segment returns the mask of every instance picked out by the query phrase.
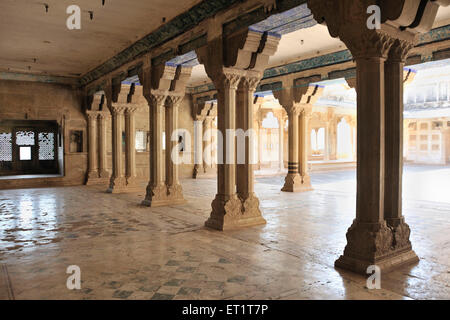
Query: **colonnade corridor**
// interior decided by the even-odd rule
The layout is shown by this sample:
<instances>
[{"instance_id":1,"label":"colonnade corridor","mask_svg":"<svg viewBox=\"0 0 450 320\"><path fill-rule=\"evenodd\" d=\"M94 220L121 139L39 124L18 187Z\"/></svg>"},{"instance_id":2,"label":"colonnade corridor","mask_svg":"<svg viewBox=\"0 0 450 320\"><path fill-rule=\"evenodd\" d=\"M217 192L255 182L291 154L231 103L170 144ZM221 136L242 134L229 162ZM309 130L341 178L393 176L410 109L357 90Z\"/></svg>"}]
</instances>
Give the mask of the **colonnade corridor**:
<instances>
[{"instance_id":1,"label":"colonnade corridor","mask_svg":"<svg viewBox=\"0 0 450 320\"><path fill-rule=\"evenodd\" d=\"M71 5L58 1L0 0L0 244L0 300L48 299L53 300L204 300L196 302L151 303L151 315L163 313L167 319L224 318L279 318L284 305L267 300L367 300L450 299L450 80L450 0L175 0L153 1L132 0L100 1L76 0ZM258 313L247 300L264 300ZM304 311L297 301L293 313ZM316 312L333 308L311 306ZM238 300L233 306L227 300Z\"/></svg>"},{"instance_id":2,"label":"colonnade corridor","mask_svg":"<svg viewBox=\"0 0 450 320\"><path fill-rule=\"evenodd\" d=\"M10 190L0 192L3 213L0 225L0 263L5 266L16 299L261 299L444 299L448 297L448 269L450 253L446 235L450 202L442 190L449 189L450 168L431 166L405 166L404 212L412 229L411 238L415 251L422 261L418 264L402 267L383 276L381 290L366 289L366 277L334 268L334 261L340 254L346 242L344 234L354 218L356 175L353 169L310 174L314 191L302 193L288 193L279 191L285 179L282 175L256 178L255 191L260 200L260 207L268 224L262 226L232 231L224 233L204 228L204 222L210 214L210 199L214 196L216 179L181 180L187 204L180 206L156 207L150 215L145 207L138 205L143 193L120 194L112 198L97 186ZM83 270L83 290L68 291L66 287L66 266L74 263ZM6 273L1 273L0 298L7 299L7 291L4 285Z\"/></svg>"}]
</instances>

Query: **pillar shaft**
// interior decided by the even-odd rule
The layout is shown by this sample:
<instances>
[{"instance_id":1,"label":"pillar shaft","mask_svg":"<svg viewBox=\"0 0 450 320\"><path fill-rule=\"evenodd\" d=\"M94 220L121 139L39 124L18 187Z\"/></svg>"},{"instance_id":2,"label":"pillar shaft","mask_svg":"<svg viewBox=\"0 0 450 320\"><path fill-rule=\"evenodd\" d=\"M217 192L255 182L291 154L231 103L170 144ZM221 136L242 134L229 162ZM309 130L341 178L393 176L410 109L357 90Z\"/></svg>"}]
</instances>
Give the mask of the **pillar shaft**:
<instances>
[{"instance_id":1,"label":"pillar shaft","mask_svg":"<svg viewBox=\"0 0 450 320\"><path fill-rule=\"evenodd\" d=\"M106 168L107 166L107 153L106 149L107 143L107 132L106 119L108 119L108 117L105 113L101 113L99 116L99 174L101 178L108 178L109 174Z\"/></svg>"},{"instance_id":2,"label":"pillar shaft","mask_svg":"<svg viewBox=\"0 0 450 320\"><path fill-rule=\"evenodd\" d=\"M241 200L245 200L251 197L255 197L254 192L254 127L254 116L253 97L259 78L253 78L247 77L242 79L237 94L237 99L239 106L237 113L237 129L241 129L245 134L245 136L237 146L238 160L242 157L244 158L244 163L237 163L237 193Z\"/></svg>"},{"instance_id":3,"label":"pillar shaft","mask_svg":"<svg viewBox=\"0 0 450 320\"><path fill-rule=\"evenodd\" d=\"M359 109L357 114L359 126L358 135L358 157L357 166L358 170L357 179L357 209L356 218L359 222L366 223L382 223L384 219L384 169L385 160L383 156L385 132L384 87L384 58L374 57L369 59L357 59L357 105L365 107Z\"/></svg>"},{"instance_id":4,"label":"pillar shaft","mask_svg":"<svg viewBox=\"0 0 450 320\"><path fill-rule=\"evenodd\" d=\"M212 165L211 150L212 126L212 120L210 117L206 117L203 123L203 158L203 171L205 174Z\"/></svg>"},{"instance_id":5,"label":"pillar shaft","mask_svg":"<svg viewBox=\"0 0 450 320\"><path fill-rule=\"evenodd\" d=\"M166 111L165 115L166 125L166 178L167 196L170 201L182 201L183 199L182 189L179 181L178 174L179 148L178 144L179 144L177 132L178 126L178 112L179 104L182 100L182 96L169 96L166 103Z\"/></svg>"},{"instance_id":6,"label":"pillar shaft","mask_svg":"<svg viewBox=\"0 0 450 320\"><path fill-rule=\"evenodd\" d=\"M279 167L280 171L283 171L284 169L284 126L285 122L282 116L282 114L279 119L279 154L278 159L279 157Z\"/></svg>"},{"instance_id":7,"label":"pillar shaft","mask_svg":"<svg viewBox=\"0 0 450 320\"><path fill-rule=\"evenodd\" d=\"M403 163L403 72L404 62L392 59L388 59L385 66L386 96L385 125L386 142L385 157L386 166L385 179L384 210L385 217L388 224L397 226L402 218L402 185Z\"/></svg>"},{"instance_id":8,"label":"pillar shaft","mask_svg":"<svg viewBox=\"0 0 450 320\"><path fill-rule=\"evenodd\" d=\"M89 113L88 116L89 139L88 159L89 169L88 175L88 179L98 179L98 167L97 160L98 156L97 149L97 113Z\"/></svg>"},{"instance_id":9,"label":"pillar shaft","mask_svg":"<svg viewBox=\"0 0 450 320\"><path fill-rule=\"evenodd\" d=\"M329 122L327 122L325 128L325 142L324 155L324 159L325 161L329 161L330 160L329 155L330 137L329 126Z\"/></svg>"},{"instance_id":10,"label":"pillar shaft","mask_svg":"<svg viewBox=\"0 0 450 320\"><path fill-rule=\"evenodd\" d=\"M110 186L107 192L113 193L122 191L126 187L126 182L123 171L122 150L122 138L123 130L122 125L124 112L124 108L119 106L113 106L112 113L112 129L113 151L113 171L110 182Z\"/></svg>"},{"instance_id":11,"label":"pillar shaft","mask_svg":"<svg viewBox=\"0 0 450 320\"><path fill-rule=\"evenodd\" d=\"M299 110L288 111L289 124L288 125L288 132L289 156L288 154L289 160L289 164L288 166L290 174L299 174L299 162L298 164L299 156Z\"/></svg>"},{"instance_id":12,"label":"pillar shaft","mask_svg":"<svg viewBox=\"0 0 450 320\"><path fill-rule=\"evenodd\" d=\"M301 185L302 185L299 168L299 148L300 144L299 135L299 116L300 110L298 106L294 105L289 108L286 108L288 115L288 144L289 148L288 153L288 171L283 188L281 190L285 192L297 192L301 191Z\"/></svg>"},{"instance_id":13,"label":"pillar shaft","mask_svg":"<svg viewBox=\"0 0 450 320\"><path fill-rule=\"evenodd\" d=\"M194 169L193 178L195 179L203 170L203 149L204 151L203 144L203 120L202 118L198 118L194 123Z\"/></svg>"},{"instance_id":14,"label":"pillar shaft","mask_svg":"<svg viewBox=\"0 0 450 320\"><path fill-rule=\"evenodd\" d=\"M154 206L156 202L166 200L166 187L163 179L164 171L163 150L162 146L163 126L163 118L164 106L167 96L163 95L152 95L149 99L149 104L150 110L149 114L150 120L150 180L147 188L145 200L141 204L148 206ZM170 147L166 145L166 153Z\"/></svg>"},{"instance_id":15,"label":"pillar shaft","mask_svg":"<svg viewBox=\"0 0 450 320\"><path fill-rule=\"evenodd\" d=\"M262 126L262 122L260 121L258 121L258 169L261 170L262 160L263 147L262 140L262 131L263 133Z\"/></svg>"},{"instance_id":16,"label":"pillar shaft","mask_svg":"<svg viewBox=\"0 0 450 320\"><path fill-rule=\"evenodd\" d=\"M219 91L218 98L219 102L218 125L219 131L223 134L222 163L218 165L218 194L227 200L233 197L236 193L236 165L235 161L236 157L235 148L235 141L234 132L236 128L236 93L237 85L240 79L238 76L230 75L230 79L224 82L223 86Z\"/></svg>"},{"instance_id":17,"label":"pillar shaft","mask_svg":"<svg viewBox=\"0 0 450 320\"><path fill-rule=\"evenodd\" d=\"M125 122L126 144L126 178L136 178L136 165L135 142L135 118L134 111L128 108L125 114Z\"/></svg>"},{"instance_id":18,"label":"pillar shaft","mask_svg":"<svg viewBox=\"0 0 450 320\"><path fill-rule=\"evenodd\" d=\"M302 180L302 184L304 189L309 188L311 189L310 180L308 169L308 148L310 140L309 137L308 118L309 120L308 110L304 109L300 114L299 121L299 164L300 162L299 170Z\"/></svg>"}]
</instances>

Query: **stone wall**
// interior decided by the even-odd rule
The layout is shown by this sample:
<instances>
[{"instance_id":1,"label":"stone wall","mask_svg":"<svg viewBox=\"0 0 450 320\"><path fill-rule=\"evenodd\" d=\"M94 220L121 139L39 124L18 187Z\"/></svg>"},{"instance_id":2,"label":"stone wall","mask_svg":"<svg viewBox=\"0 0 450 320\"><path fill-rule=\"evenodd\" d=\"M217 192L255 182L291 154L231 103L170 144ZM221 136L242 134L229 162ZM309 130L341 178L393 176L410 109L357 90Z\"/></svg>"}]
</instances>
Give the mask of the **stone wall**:
<instances>
[{"instance_id":1,"label":"stone wall","mask_svg":"<svg viewBox=\"0 0 450 320\"><path fill-rule=\"evenodd\" d=\"M85 116L81 109L81 101L80 97L75 90L68 86L52 84L15 81L0 81L0 120L56 120L60 126L63 135L64 155L64 162L63 167L64 176L60 178L52 179L52 185L78 185L84 183L87 167L87 125ZM72 130L77 130L83 132L83 148L81 152L73 153L69 152L69 135ZM19 187L46 183L41 180L35 183L27 179L25 182L18 181L13 183L9 182L10 187L18 186ZM0 180L0 185L7 183Z\"/></svg>"},{"instance_id":2,"label":"stone wall","mask_svg":"<svg viewBox=\"0 0 450 320\"><path fill-rule=\"evenodd\" d=\"M61 127L63 135L64 152L63 177L47 179L0 180L0 188L27 187L36 187L49 185L53 186L72 185L80 185L85 183L88 166L87 156L88 150L88 137L86 116L82 108L81 97L78 92L69 86L41 83L14 81L0 81L0 120L56 120ZM179 127L187 130L193 139L193 120L191 114L191 98L187 95L179 108ZM138 179L149 180L149 150L142 152L137 152L136 161ZM149 132L149 106L142 106L136 117L136 130ZM74 130L83 132L83 143L82 152L70 152L70 132ZM107 170L112 174L112 151L111 118L107 122ZM193 164L182 164L178 173L180 178L192 178ZM190 149L185 151L190 153L193 160L193 140ZM125 151L123 155L125 164Z\"/></svg>"}]
</instances>

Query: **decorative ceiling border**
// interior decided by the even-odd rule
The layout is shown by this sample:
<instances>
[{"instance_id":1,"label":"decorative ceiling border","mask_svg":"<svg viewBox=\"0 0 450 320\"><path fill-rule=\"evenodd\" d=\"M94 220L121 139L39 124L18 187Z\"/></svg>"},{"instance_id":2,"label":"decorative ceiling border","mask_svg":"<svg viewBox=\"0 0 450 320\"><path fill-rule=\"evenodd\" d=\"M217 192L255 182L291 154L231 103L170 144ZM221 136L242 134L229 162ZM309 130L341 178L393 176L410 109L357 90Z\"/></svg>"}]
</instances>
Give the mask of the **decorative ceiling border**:
<instances>
[{"instance_id":1,"label":"decorative ceiling border","mask_svg":"<svg viewBox=\"0 0 450 320\"><path fill-rule=\"evenodd\" d=\"M78 86L78 79L76 78L56 76L45 75L33 74L22 73L8 72L0 72L0 80L19 81L41 82L42 83L58 84Z\"/></svg>"},{"instance_id":2,"label":"decorative ceiling border","mask_svg":"<svg viewBox=\"0 0 450 320\"><path fill-rule=\"evenodd\" d=\"M204 20L214 15L220 11L227 8L241 0L205 0L157 29L107 61L81 77L80 84L84 85L93 81L106 74L110 73L124 64L131 61L139 56L148 52L152 49L189 30Z\"/></svg>"}]
</instances>

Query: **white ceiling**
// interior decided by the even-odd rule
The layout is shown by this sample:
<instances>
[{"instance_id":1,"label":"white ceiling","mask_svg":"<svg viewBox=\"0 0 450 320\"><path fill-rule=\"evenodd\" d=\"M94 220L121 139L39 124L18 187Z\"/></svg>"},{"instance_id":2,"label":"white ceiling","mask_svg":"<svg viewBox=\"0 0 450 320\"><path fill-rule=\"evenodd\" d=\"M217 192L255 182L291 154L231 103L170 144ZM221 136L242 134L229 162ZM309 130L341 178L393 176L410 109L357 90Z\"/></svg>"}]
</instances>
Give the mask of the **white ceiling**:
<instances>
[{"instance_id":1,"label":"white ceiling","mask_svg":"<svg viewBox=\"0 0 450 320\"><path fill-rule=\"evenodd\" d=\"M159 27L163 24L162 17L169 21L203 0L154 0L150 1L136 0L105 0L105 7L100 0L0 0L0 71L20 72L66 76L77 76L89 71L103 63ZM81 8L82 14L81 30L69 30L66 26L66 21L69 16L66 12L67 6L76 4ZM90 19L88 10L94 12L93 20ZM44 2L50 6L46 14Z\"/></svg>"},{"instance_id":2,"label":"white ceiling","mask_svg":"<svg viewBox=\"0 0 450 320\"><path fill-rule=\"evenodd\" d=\"M203 0L154 0L150 1L134 0L107 0L104 7L99 0L0 0L0 71L19 72L76 77L89 71L98 66L163 24L162 17L169 21ZM326 26L317 25L311 28L303 29L283 36L276 54L270 58L269 67L278 66L315 56L346 49L344 44L337 39L330 38ZM68 30L66 26L67 13L65 8L75 3L82 8L82 30ZM210 82L202 65L194 67L189 85L198 85ZM450 7L446 8L441 7L434 27L450 24ZM90 21L88 11L94 11L94 18ZM49 13L45 12L44 2L49 4Z\"/></svg>"}]
</instances>

